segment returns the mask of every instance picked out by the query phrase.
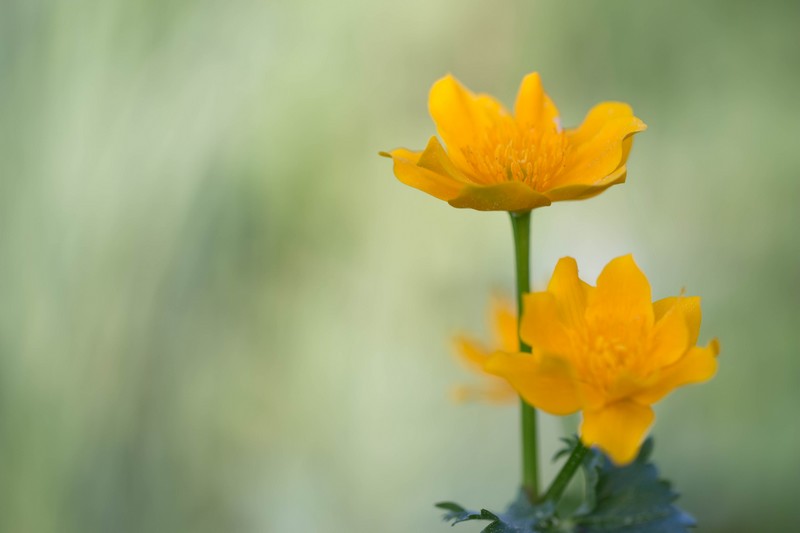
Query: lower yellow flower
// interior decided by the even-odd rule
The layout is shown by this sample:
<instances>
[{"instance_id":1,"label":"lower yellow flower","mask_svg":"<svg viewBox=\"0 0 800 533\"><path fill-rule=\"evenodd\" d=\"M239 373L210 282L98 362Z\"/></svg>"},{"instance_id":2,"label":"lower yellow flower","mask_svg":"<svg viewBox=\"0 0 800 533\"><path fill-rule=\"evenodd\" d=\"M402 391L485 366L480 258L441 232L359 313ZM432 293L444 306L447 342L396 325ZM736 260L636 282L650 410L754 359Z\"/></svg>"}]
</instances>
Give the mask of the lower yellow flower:
<instances>
[{"instance_id":1,"label":"lower yellow flower","mask_svg":"<svg viewBox=\"0 0 800 533\"><path fill-rule=\"evenodd\" d=\"M455 391L456 399L460 401L475 400L482 400L498 403L508 403L518 399L518 395L506 380L485 373L484 366L494 352L498 350L509 352L515 352L518 348L517 316L512 302L504 298L496 297L491 302L489 318L493 336L492 343L488 348L481 342L469 336L459 335L454 340L454 346L456 354L470 369L483 375L486 380L479 386L461 385Z\"/></svg>"},{"instance_id":2,"label":"lower yellow flower","mask_svg":"<svg viewBox=\"0 0 800 533\"><path fill-rule=\"evenodd\" d=\"M525 295L520 331L523 340L533 347L533 354L498 352L484 365L487 372L506 378L528 403L552 414L563 415L582 410L581 439L588 446L597 446L619 464L626 464L634 459L643 440L654 420L652 405L677 387L710 379L716 373L719 344L715 338L705 347L696 346L701 322L700 298L683 296L667 298L651 303L651 289L647 279L628 254L613 260L603 269L594 288L579 279L575 260L567 257L559 261L546 291Z\"/></svg>"}]
</instances>

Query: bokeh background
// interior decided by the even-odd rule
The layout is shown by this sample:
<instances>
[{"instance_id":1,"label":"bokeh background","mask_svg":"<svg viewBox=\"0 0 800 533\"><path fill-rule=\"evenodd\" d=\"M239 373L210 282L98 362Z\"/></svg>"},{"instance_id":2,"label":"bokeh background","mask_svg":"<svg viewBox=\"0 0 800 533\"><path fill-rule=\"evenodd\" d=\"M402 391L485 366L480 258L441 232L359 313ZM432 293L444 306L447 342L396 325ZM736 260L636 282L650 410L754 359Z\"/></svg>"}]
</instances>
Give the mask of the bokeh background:
<instances>
[{"instance_id":1,"label":"bokeh background","mask_svg":"<svg viewBox=\"0 0 800 533\"><path fill-rule=\"evenodd\" d=\"M478 378L457 365L448 338L459 329L486 336L485 308L491 290L512 291L511 236L506 215L458 210L397 182L378 150L422 146L435 131L425 109L431 82L450 71L469 86L511 103L523 74L539 70L567 125L577 124L593 103L613 99L628 101L651 128L636 139L627 182L586 203L559 204L534 213L533 284L541 288L559 256L574 255L591 282L608 259L632 251L660 297L685 289L704 298L703 341L717 335L722 341L721 371L712 382L675 393L658 410L656 458L706 532L800 531L796 500L800 471L800 311L800 251L797 208L800 197L800 2L707 1L409 0L404 2L241 0L2 0L0 12L0 532L366 532L447 531L432 503L445 499L498 508L510 498L518 480L517 406L455 405L450 390ZM545 418L544 456L555 452L563 422Z\"/></svg>"}]
</instances>

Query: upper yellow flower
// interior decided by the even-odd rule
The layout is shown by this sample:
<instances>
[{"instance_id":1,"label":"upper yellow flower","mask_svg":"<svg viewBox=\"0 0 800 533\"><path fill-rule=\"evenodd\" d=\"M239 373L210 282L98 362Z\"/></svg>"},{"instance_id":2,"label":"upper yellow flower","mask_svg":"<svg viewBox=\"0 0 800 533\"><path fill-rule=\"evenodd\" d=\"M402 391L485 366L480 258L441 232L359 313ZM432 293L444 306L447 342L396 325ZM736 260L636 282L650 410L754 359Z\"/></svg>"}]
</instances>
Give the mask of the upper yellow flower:
<instances>
[{"instance_id":1,"label":"upper yellow flower","mask_svg":"<svg viewBox=\"0 0 800 533\"><path fill-rule=\"evenodd\" d=\"M400 181L448 202L455 207L483 210L525 211L550 204L555 201L587 199L614 185L625 181L626 163L632 144L632 135L647 128L627 104L614 102L601 103L590 110L580 127L562 130L557 108L544 91L538 73L531 73L523 79L512 114L490 95L474 95L449 74L434 84L429 94L429 110L447 150L433 136L423 152L398 149L381 155L393 158L395 174Z\"/></svg>"},{"instance_id":2,"label":"upper yellow flower","mask_svg":"<svg viewBox=\"0 0 800 533\"><path fill-rule=\"evenodd\" d=\"M587 446L596 445L618 463L626 464L634 458L655 416L651 406L677 387L710 379L716 371L719 345L715 338L705 347L696 346L701 322L700 298L686 296L670 297L651 303L651 290L647 279L629 255L612 260L598 277L596 289L580 280L574 258L562 258L558 263L546 291L525 295L520 331L523 340L533 347L533 354L497 353L486 364L486 371L506 378L528 403L552 414L563 415L582 410L581 438Z\"/></svg>"},{"instance_id":3,"label":"upper yellow flower","mask_svg":"<svg viewBox=\"0 0 800 533\"><path fill-rule=\"evenodd\" d=\"M454 345L456 353L463 362L471 369L482 374L486 378L481 386L461 386L456 389L456 399L461 400L481 399L499 403L505 403L519 399L518 395L506 380L493 375L485 374L484 366L494 352L498 351L515 352L518 348L517 316L512 302L504 298L494 297L491 302L489 318L493 336L491 345L487 348L483 343L469 336L461 335L455 338Z\"/></svg>"}]
</instances>

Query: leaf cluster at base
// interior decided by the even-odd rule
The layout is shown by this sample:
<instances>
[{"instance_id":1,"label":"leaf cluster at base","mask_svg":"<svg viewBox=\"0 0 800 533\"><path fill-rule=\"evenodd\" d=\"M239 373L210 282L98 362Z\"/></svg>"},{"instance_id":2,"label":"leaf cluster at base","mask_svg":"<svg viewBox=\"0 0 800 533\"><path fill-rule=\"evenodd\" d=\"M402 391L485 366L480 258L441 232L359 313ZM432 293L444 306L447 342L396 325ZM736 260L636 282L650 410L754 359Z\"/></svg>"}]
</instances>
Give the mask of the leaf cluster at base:
<instances>
[{"instance_id":1,"label":"leaf cluster at base","mask_svg":"<svg viewBox=\"0 0 800 533\"><path fill-rule=\"evenodd\" d=\"M525 492L521 489L517 497L504 513L497 515L483 508L480 512L469 511L457 504L450 502L441 502L435 506L448 511L444 516L445 521L452 521L452 525L465 521L476 520L487 520L492 522L481 531L485 533L510 533L540 531L556 532L562 530L554 529L556 518L553 504L545 503L538 505L531 504Z\"/></svg>"},{"instance_id":2,"label":"leaf cluster at base","mask_svg":"<svg viewBox=\"0 0 800 533\"><path fill-rule=\"evenodd\" d=\"M582 464L586 482L586 491L582 505L570 516L560 517L556 509L556 502L548 501L532 503L522 489L504 513L497 514L484 509L479 512L471 511L451 502L437 503L436 507L446 510L444 519L454 524L472 520L491 521L481 533L687 533L695 524L694 519L673 504L679 495L671 489L669 482L660 479L658 470L650 460L654 442L650 437L643 445L636 459L630 464L622 467L614 465L605 455L594 449L586 456ZM569 454L578 442L577 438L566 439L568 446L556 458Z\"/></svg>"}]
</instances>

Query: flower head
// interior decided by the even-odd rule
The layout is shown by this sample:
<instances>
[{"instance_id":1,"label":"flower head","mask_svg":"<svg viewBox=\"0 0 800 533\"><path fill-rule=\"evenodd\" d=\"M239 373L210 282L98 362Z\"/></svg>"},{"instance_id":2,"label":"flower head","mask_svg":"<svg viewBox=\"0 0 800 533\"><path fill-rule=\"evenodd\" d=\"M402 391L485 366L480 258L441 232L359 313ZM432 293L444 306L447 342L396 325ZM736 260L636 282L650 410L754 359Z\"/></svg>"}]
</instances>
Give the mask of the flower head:
<instances>
[{"instance_id":1,"label":"flower head","mask_svg":"<svg viewBox=\"0 0 800 533\"><path fill-rule=\"evenodd\" d=\"M697 346L701 318L700 297L677 296L651 302L651 290L647 279L629 255L613 259L598 277L596 288L579 280L576 262L571 258L563 258L559 261L546 291L525 295L520 331L523 340L532 346L534 354L496 353L486 364L486 371L506 378L528 403L552 414L563 415L582 410L581 438L586 445L596 445L618 463L625 464L634 458L655 416L651 406L677 387L710 379L716 371L719 345L715 338L705 347Z\"/></svg>"},{"instance_id":2,"label":"flower head","mask_svg":"<svg viewBox=\"0 0 800 533\"><path fill-rule=\"evenodd\" d=\"M512 302L504 298L494 297L491 303L489 316L493 337L492 342L488 348L479 341L469 336L459 335L454 340L455 351L459 358L472 370L483 375L485 379L480 386L461 385L456 390L456 398L461 401L476 399L499 403L507 403L518 399L518 395L505 379L485 373L484 365L495 351L515 352L518 348L517 316Z\"/></svg>"},{"instance_id":3,"label":"flower head","mask_svg":"<svg viewBox=\"0 0 800 533\"><path fill-rule=\"evenodd\" d=\"M429 109L445 147L433 136L423 152L399 149L381 155L393 158L395 175L402 182L448 202L455 207L483 210L523 211L549 205L554 201L587 199L614 185L625 181L626 163L632 144L632 135L645 129L645 124L633 115L632 109L625 103L607 102L595 106L587 115L582 125L573 129L562 129L557 108L544 91L538 73L531 73L523 79L512 114L490 95L472 93L449 74L434 84L429 94Z\"/></svg>"}]
</instances>

